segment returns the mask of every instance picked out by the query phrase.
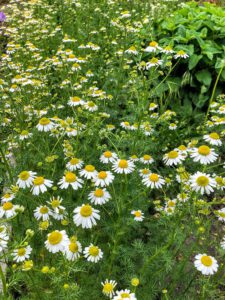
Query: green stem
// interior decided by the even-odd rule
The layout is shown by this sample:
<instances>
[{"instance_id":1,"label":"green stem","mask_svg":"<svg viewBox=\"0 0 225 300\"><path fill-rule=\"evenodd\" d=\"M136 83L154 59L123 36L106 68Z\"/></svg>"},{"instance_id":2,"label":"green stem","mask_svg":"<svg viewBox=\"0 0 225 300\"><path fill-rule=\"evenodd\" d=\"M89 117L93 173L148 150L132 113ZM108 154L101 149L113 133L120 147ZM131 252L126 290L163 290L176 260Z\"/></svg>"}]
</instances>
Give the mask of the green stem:
<instances>
[{"instance_id":1,"label":"green stem","mask_svg":"<svg viewBox=\"0 0 225 300\"><path fill-rule=\"evenodd\" d=\"M210 99L208 108L206 114L204 122L204 126L206 122L208 117L212 101L213 101L216 90L220 77L225 65L223 63L223 66L221 67L216 79L213 89L212 94Z\"/></svg>"},{"instance_id":2,"label":"green stem","mask_svg":"<svg viewBox=\"0 0 225 300\"><path fill-rule=\"evenodd\" d=\"M4 298L2 299L7 299L7 289L5 276L3 272L1 264L0 265L0 276L2 281L3 293Z\"/></svg>"},{"instance_id":3,"label":"green stem","mask_svg":"<svg viewBox=\"0 0 225 300\"><path fill-rule=\"evenodd\" d=\"M1 147L0 148L0 152L2 156L2 158L5 164L6 168L8 172L8 173L11 183L13 183L13 177L11 171L10 166Z\"/></svg>"}]
</instances>

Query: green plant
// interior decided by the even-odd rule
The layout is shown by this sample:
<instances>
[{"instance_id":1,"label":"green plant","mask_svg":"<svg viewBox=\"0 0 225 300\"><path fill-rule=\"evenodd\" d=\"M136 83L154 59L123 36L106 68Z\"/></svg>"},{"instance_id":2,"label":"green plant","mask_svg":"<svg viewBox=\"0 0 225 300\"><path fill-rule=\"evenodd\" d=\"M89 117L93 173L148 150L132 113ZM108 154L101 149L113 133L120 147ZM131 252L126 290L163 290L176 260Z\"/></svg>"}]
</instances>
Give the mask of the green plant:
<instances>
[{"instance_id":1,"label":"green plant","mask_svg":"<svg viewBox=\"0 0 225 300\"><path fill-rule=\"evenodd\" d=\"M225 12L224 8L207 3L202 6L195 2L184 4L182 9L175 11L172 17L160 19L154 22L153 38L161 45L171 45L175 51L182 49L186 51L190 57L188 61L182 61L177 67L171 75L168 81L171 79L176 82L179 91L176 98L181 99L183 109L189 111L191 115L193 111L204 111L210 98L217 74L219 73L225 57ZM176 110L180 110L180 103L177 103L173 93L170 97L170 90L169 83L166 83L164 93L169 96L171 100L171 106ZM216 94L224 92L225 70L223 70L218 82Z\"/></svg>"}]
</instances>

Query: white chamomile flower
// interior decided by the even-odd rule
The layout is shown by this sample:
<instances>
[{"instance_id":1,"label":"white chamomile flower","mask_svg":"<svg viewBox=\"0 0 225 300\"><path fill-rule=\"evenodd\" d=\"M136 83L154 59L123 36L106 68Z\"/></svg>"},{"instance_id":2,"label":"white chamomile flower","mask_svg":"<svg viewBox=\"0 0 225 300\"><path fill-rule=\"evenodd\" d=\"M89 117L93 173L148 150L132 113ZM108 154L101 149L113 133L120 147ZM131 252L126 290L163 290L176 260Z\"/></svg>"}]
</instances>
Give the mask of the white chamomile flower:
<instances>
[{"instance_id":1,"label":"white chamomile flower","mask_svg":"<svg viewBox=\"0 0 225 300\"><path fill-rule=\"evenodd\" d=\"M30 255L32 251L32 249L29 245L25 247L21 247L19 248L14 250L13 253L13 257L14 261L18 262L22 262L28 259L29 259Z\"/></svg>"},{"instance_id":2,"label":"white chamomile flower","mask_svg":"<svg viewBox=\"0 0 225 300\"><path fill-rule=\"evenodd\" d=\"M209 144L217 146L221 146L222 144L222 142L218 133L214 132L203 136L203 139L209 143Z\"/></svg>"},{"instance_id":3,"label":"white chamomile flower","mask_svg":"<svg viewBox=\"0 0 225 300\"><path fill-rule=\"evenodd\" d=\"M129 122L125 121L124 121L120 123L121 127L125 129L131 129L131 126Z\"/></svg>"},{"instance_id":4,"label":"white chamomile flower","mask_svg":"<svg viewBox=\"0 0 225 300\"><path fill-rule=\"evenodd\" d=\"M128 158L133 162L135 162L139 161L139 157L138 159L137 155L133 155Z\"/></svg>"},{"instance_id":5,"label":"white chamomile flower","mask_svg":"<svg viewBox=\"0 0 225 300\"><path fill-rule=\"evenodd\" d=\"M161 49L161 52L166 54L170 54L174 53L174 49L173 51L172 47L168 46L164 47L166 48Z\"/></svg>"},{"instance_id":6,"label":"white chamomile flower","mask_svg":"<svg viewBox=\"0 0 225 300\"><path fill-rule=\"evenodd\" d=\"M109 201L111 198L110 194L109 193L106 189L100 189L98 188L94 191L90 192L89 196L88 194L88 199L93 203L96 205L102 205Z\"/></svg>"},{"instance_id":7,"label":"white chamomile flower","mask_svg":"<svg viewBox=\"0 0 225 300\"><path fill-rule=\"evenodd\" d=\"M46 132L51 131L54 127L54 123L49 119L45 117L43 119L42 117L39 121L38 125L36 126L38 130L38 131L42 131Z\"/></svg>"},{"instance_id":8,"label":"white chamomile flower","mask_svg":"<svg viewBox=\"0 0 225 300\"><path fill-rule=\"evenodd\" d=\"M31 189L33 195L39 195L39 193L43 193L47 191L47 187L52 187L53 183L53 181L43 178L45 177L40 176L35 178L34 177L33 184L33 185Z\"/></svg>"},{"instance_id":9,"label":"white chamomile flower","mask_svg":"<svg viewBox=\"0 0 225 300\"><path fill-rule=\"evenodd\" d=\"M163 159L164 163L168 166L177 165L181 163L185 158L185 156L181 153L178 151L174 150L172 151L171 151L167 153L163 156Z\"/></svg>"},{"instance_id":10,"label":"white chamomile flower","mask_svg":"<svg viewBox=\"0 0 225 300\"><path fill-rule=\"evenodd\" d=\"M116 158L117 160L117 154L110 151L105 151L100 157L100 161L105 164L110 163L108 162L113 162Z\"/></svg>"},{"instance_id":11,"label":"white chamomile flower","mask_svg":"<svg viewBox=\"0 0 225 300\"><path fill-rule=\"evenodd\" d=\"M69 106L75 106L84 105L85 103L82 99L76 96L72 97L70 97L70 99L68 103Z\"/></svg>"},{"instance_id":12,"label":"white chamomile flower","mask_svg":"<svg viewBox=\"0 0 225 300\"><path fill-rule=\"evenodd\" d=\"M144 156L140 158L140 162L144 163L145 164L151 164L154 160L151 155L149 155L145 154Z\"/></svg>"},{"instance_id":13,"label":"white chamomile flower","mask_svg":"<svg viewBox=\"0 0 225 300\"><path fill-rule=\"evenodd\" d=\"M45 246L48 250L49 252L56 253L61 251L62 253L64 250L69 243L69 239L65 231L65 230L60 231L56 230L47 235L47 239L45 242Z\"/></svg>"},{"instance_id":14,"label":"white chamomile flower","mask_svg":"<svg viewBox=\"0 0 225 300\"><path fill-rule=\"evenodd\" d=\"M210 175L198 171L197 173L191 176L190 177L190 181L191 187L194 191L199 192L203 195L204 193L209 194L213 192L215 187L216 187L216 183L215 179L210 177Z\"/></svg>"},{"instance_id":15,"label":"white chamomile flower","mask_svg":"<svg viewBox=\"0 0 225 300\"><path fill-rule=\"evenodd\" d=\"M134 210L130 212L132 213L130 214L134 215L134 220L137 221L142 222L144 218L144 215L142 211L140 210Z\"/></svg>"},{"instance_id":16,"label":"white chamomile flower","mask_svg":"<svg viewBox=\"0 0 225 300\"><path fill-rule=\"evenodd\" d=\"M175 130L177 127L178 126L174 123L170 123L169 128L171 130Z\"/></svg>"},{"instance_id":17,"label":"white chamomile flower","mask_svg":"<svg viewBox=\"0 0 225 300\"><path fill-rule=\"evenodd\" d=\"M112 167L113 170L117 173L121 174L125 173L123 174L128 174L134 171L135 167L134 163L130 160L119 159L115 161L114 160Z\"/></svg>"},{"instance_id":18,"label":"white chamomile flower","mask_svg":"<svg viewBox=\"0 0 225 300\"><path fill-rule=\"evenodd\" d=\"M44 221L49 220L50 216L52 215L52 211L46 206L41 206L37 207L34 211L34 217L38 220L42 219Z\"/></svg>"},{"instance_id":19,"label":"white chamomile flower","mask_svg":"<svg viewBox=\"0 0 225 300\"><path fill-rule=\"evenodd\" d=\"M77 177L76 174L73 173L69 171L67 172L66 172L62 179L58 182L59 187L62 189L67 189L71 184L71 187L75 190L76 190L82 187L83 181L83 180Z\"/></svg>"},{"instance_id":20,"label":"white chamomile flower","mask_svg":"<svg viewBox=\"0 0 225 300\"><path fill-rule=\"evenodd\" d=\"M85 168L80 171L80 175L85 178L88 179L94 179L96 177L97 173L97 172L94 166L92 165L86 165Z\"/></svg>"},{"instance_id":21,"label":"white chamomile flower","mask_svg":"<svg viewBox=\"0 0 225 300\"><path fill-rule=\"evenodd\" d=\"M162 176L155 173L150 173L149 175L144 178L143 179L142 181L144 185L148 186L146 187L155 188L160 188L165 184L165 180L161 177Z\"/></svg>"},{"instance_id":22,"label":"white chamomile flower","mask_svg":"<svg viewBox=\"0 0 225 300\"><path fill-rule=\"evenodd\" d=\"M107 186L112 183L115 177L112 173L113 172L107 171L101 171L97 173L95 178L93 178L93 179L95 186L99 186L102 187Z\"/></svg>"},{"instance_id":23,"label":"white chamomile flower","mask_svg":"<svg viewBox=\"0 0 225 300\"><path fill-rule=\"evenodd\" d=\"M157 104L152 102L152 103L149 104L149 110L151 111L155 110L158 106Z\"/></svg>"},{"instance_id":24,"label":"white chamomile flower","mask_svg":"<svg viewBox=\"0 0 225 300\"><path fill-rule=\"evenodd\" d=\"M19 136L19 139L22 140L28 139L28 138L32 136L32 133L30 133L26 130L22 130Z\"/></svg>"},{"instance_id":25,"label":"white chamomile flower","mask_svg":"<svg viewBox=\"0 0 225 300\"><path fill-rule=\"evenodd\" d=\"M131 293L130 290L126 289L124 290L116 291L116 295L114 296L112 300L137 300L137 299L134 293Z\"/></svg>"},{"instance_id":26,"label":"white chamomile flower","mask_svg":"<svg viewBox=\"0 0 225 300\"><path fill-rule=\"evenodd\" d=\"M158 66L162 65L163 64L163 60L161 60L155 57L153 57L150 61L146 63L146 68L147 70L151 68L151 67Z\"/></svg>"},{"instance_id":27,"label":"white chamomile flower","mask_svg":"<svg viewBox=\"0 0 225 300\"><path fill-rule=\"evenodd\" d=\"M151 172L149 169L145 168L146 169L140 169L139 171L139 175L143 178L147 177Z\"/></svg>"},{"instance_id":28,"label":"white chamomile flower","mask_svg":"<svg viewBox=\"0 0 225 300\"><path fill-rule=\"evenodd\" d=\"M84 256L87 260L88 261L96 263L103 257L103 253L101 249L99 247L92 244L89 245L91 246L85 247L83 254L84 252Z\"/></svg>"},{"instance_id":29,"label":"white chamomile flower","mask_svg":"<svg viewBox=\"0 0 225 300\"><path fill-rule=\"evenodd\" d=\"M1 198L1 202L3 203L11 201L15 198L15 195L9 192L5 193Z\"/></svg>"},{"instance_id":30,"label":"white chamomile flower","mask_svg":"<svg viewBox=\"0 0 225 300\"><path fill-rule=\"evenodd\" d=\"M183 192L181 194L180 192L177 196L177 199L182 202L186 202L189 198L188 194L187 194Z\"/></svg>"},{"instance_id":31,"label":"white chamomile flower","mask_svg":"<svg viewBox=\"0 0 225 300\"><path fill-rule=\"evenodd\" d=\"M4 232L0 232L0 253L5 250L7 249L8 242L9 240L9 236L3 231ZM1 227L0 229L1 231Z\"/></svg>"},{"instance_id":32,"label":"white chamomile flower","mask_svg":"<svg viewBox=\"0 0 225 300\"><path fill-rule=\"evenodd\" d=\"M144 51L147 52L156 52L158 48L159 51L160 50L163 48L159 47L158 43L154 41L153 41L148 44L150 45L146 47Z\"/></svg>"},{"instance_id":33,"label":"white chamomile flower","mask_svg":"<svg viewBox=\"0 0 225 300\"><path fill-rule=\"evenodd\" d=\"M103 285L102 293L107 296L111 298L112 298L115 293L114 290L117 284L115 280L109 280L107 279L103 282L101 282L102 287Z\"/></svg>"},{"instance_id":34,"label":"white chamomile flower","mask_svg":"<svg viewBox=\"0 0 225 300\"><path fill-rule=\"evenodd\" d=\"M82 168L82 167L84 163L81 159L76 158L72 158L66 165L66 168L71 171L74 171L78 169Z\"/></svg>"},{"instance_id":35,"label":"white chamomile flower","mask_svg":"<svg viewBox=\"0 0 225 300\"><path fill-rule=\"evenodd\" d=\"M225 207L221 209L217 211L216 210L216 214L217 216L219 221L225 222Z\"/></svg>"},{"instance_id":36,"label":"white chamomile flower","mask_svg":"<svg viewBox=\"0 0 225 300\"><path fill-rule=\"evenodd\" d=\"M175 59L180 58L184 58L185 59L189 57L189 55L182 50L181 50L177 52L175 56L174 54L174 57Z\"/></svg>"},{"instance_id":37,"label":"white chamomile flower","mask_svg":"<svg viewBox=\"0 0 225 300\"><path fill-rule=\"evenodd\" d=\"M217 159L218 155L218 154L215 153L214 149L211 148L206 145L203 145L197 148L193 148L190 155L193 158L194 162L200 162L200 163L205 165L209 164L213 162Z\"/></svg>"},{"instance_id":38,"label":"white chamomile flower","mask_svg":"<svg viewBox=\"0 0 225 300\"><path fill-rule=\"evenodd\" d=\"M215 258L206 254L199 254L195 256L195 259L194 264L198 271L199 271L204 275L212 275L217 272L218 268L219 267L217 262Z\"/></svg>"},{"instance_id":39,"label":"white chamomile flower","mask_svg":"<svg viewBox=\"0 0 225 300\"><path fill-rule=\"evenodd\" d=\"M64 211L65 211L65 207L61 205L61 204L63 200L61 197L52 197L49 202L48 200L47 202L50 206L51 204L52 210L52 212L58 214Z\"/></svg>"},{"instance_id":40,"label":"white chamomile flower","mask_svg":"<svg viewBox=\"0 0 225 300\"><path fill-rule=\"evenodd\" d=\"M92 101L89 101L84 104L84 108L92 112L97 111L98 110L98 106Z\"/></svg>"},{"instance_id":41,"label":"white chamomile flower","mask_svg":"<svg viewBox=\"0 0 225 300\"><path fill-rule=\"evenodd\" d=\"M76 208L75 208L73 212L74 212L73 220L76 225L79 226L81 225L83 229L84 228L91 228L95 225L97 224L96 219L99 220L100 220L99 210L94 209L93 207L88 204L83 204L83 205Z\"/></svg>"},{"instance_id":42,"label":"white chamomile flower","mask_svg":"<svg viewBox=\"0 0 225 300\"><path fill-rule=\"evenodd\" d=\"M75 239L77 238L73 237L72 237L69 242L66 246L64 250L64 253L66 257L69 261L73 261L79 258L82 252L82 247L80 242Z\"/></svg>"},{"instance_id":43,"label":"white chamomile flower","mask_svg":"<svg viewBox=\"0 0 225 300\"><path fill-rule=\"evenodd\" d=\"M12 217L16 215L16 210L18 207L17 205L13 205L12 202L6 202L1 206L0 207L0 217L1 219L4 215L6 219L7 217L7 219Z\"/></svg>"},{"instance_id":44,"label":"white chamomile flower","mask_svg":"<svg viewBox=\"0 0 225 300\"><path fill-rule=\"evenodd\" d=\"M28 171L23 171L18 175L18 179L16 183L19 187L20 188L24 188L28 187L28 188L32 186L34 178L35 178L36 174L36 172Z\"/></svg>"},{"instance_id":45,"label":"white chamomile flower","mask_svg":"<svg viewBox=\"0 0 225 300\"><path fill-rule=\"evenodd\" d=\"M135 46L131 46L129 49L125 50L125 53L137 55L138 53L138 51L137 51Z\"/></svg>"}]
</instances>

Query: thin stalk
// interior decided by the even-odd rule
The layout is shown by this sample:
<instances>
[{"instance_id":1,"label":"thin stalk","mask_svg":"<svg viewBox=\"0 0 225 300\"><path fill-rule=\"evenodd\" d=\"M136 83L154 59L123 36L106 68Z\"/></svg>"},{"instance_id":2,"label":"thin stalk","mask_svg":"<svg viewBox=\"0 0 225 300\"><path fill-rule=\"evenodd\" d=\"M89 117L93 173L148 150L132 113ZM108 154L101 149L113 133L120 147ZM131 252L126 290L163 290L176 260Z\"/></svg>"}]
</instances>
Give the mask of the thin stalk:
<instances>
[{"instance_id":1,"label":"thin stalk","mask_svg":"<svg viewBox=\"0 0 225 300\"><path fill-rule=\"evenodd\" d=\"M204 127L207 120L209 113L212 101L213 101L216 90L220 77L225 65L223 63L223 66L221 67L216 79L213 89L212 94L210 99L208 108L206 114L204 121Z\"/></svg>"},{"instance_id":2,"label":"thin stalk","mask_svg":"<svg viewBox=\"0 0 225 300\"><path fill-rule=\"evenodd\" d=\"M3 292L3 296L4 298L2 299L7 299L7 292L6 279L2 269L1 263L0 265L0 275L2 282Z\"/></svg>"}]
</instances>

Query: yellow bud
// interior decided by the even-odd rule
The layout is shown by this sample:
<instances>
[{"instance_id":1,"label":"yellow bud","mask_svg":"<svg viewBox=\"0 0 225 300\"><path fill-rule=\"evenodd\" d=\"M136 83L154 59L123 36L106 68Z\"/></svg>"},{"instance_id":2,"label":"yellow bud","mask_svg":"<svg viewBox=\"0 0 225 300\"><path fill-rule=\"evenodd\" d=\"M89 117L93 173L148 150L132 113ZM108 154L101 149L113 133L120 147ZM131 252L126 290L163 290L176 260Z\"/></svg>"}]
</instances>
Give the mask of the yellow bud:
<instances>
[{"instance_id":1,"label":"yellow bud","mask_svg":"<svg viewBox=\"0 0 225 300\"><path fill-rule=\"evenodd\" d=\"M64 289L68 289L69 287L69 285L68 284L64 284L63 287Z\"/></svg>"},{"instance_id":2,"label":"yellow bud","mask_svg":"<svg viewBox=\"0 0 225 300\"><path fill-rule=\"evenodd\" d=\"M45 274L49 273L49 271L50 271L48 266L43 266L41 270L41 272Z\"/></svg>"},{"instance_id":3,"label":"yellow bud","mask_svg":"<svg viewBox=\"0 0 225 300\"><path fill-rule=\"evenodd\" d=\"M131 285L136 287L137 286L138 286L140 282L138 278L132 278L131 283Z\"/></svg>"}]
</instances>

